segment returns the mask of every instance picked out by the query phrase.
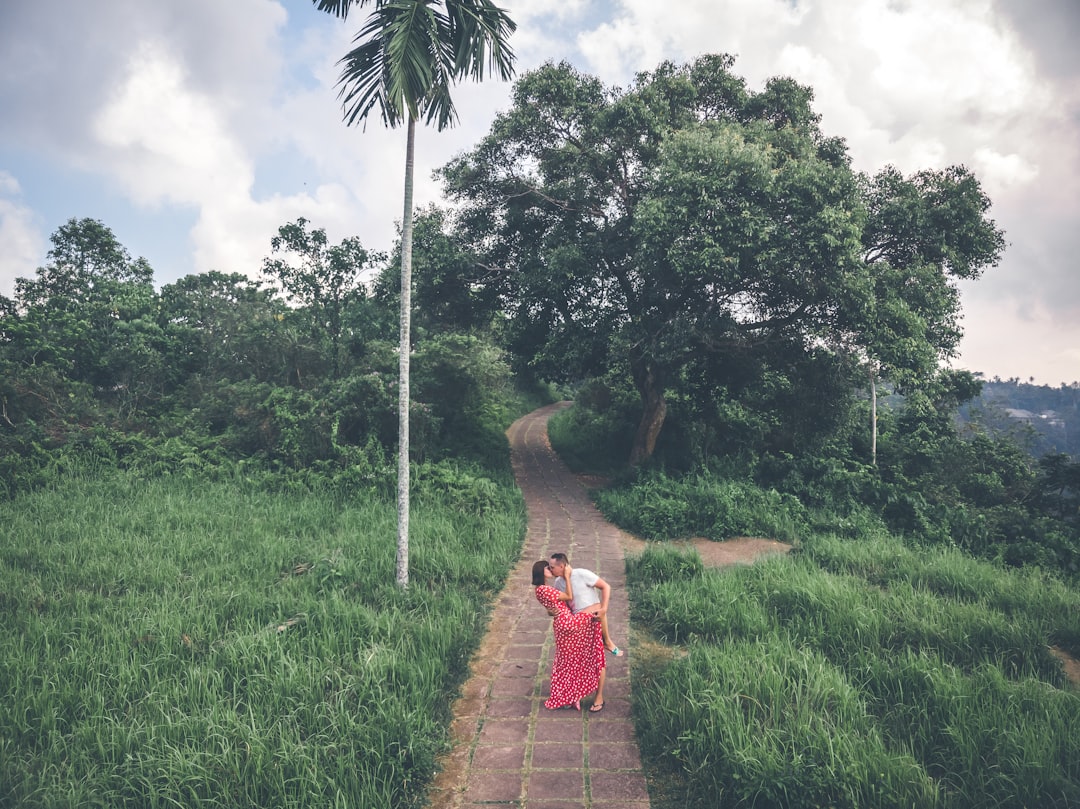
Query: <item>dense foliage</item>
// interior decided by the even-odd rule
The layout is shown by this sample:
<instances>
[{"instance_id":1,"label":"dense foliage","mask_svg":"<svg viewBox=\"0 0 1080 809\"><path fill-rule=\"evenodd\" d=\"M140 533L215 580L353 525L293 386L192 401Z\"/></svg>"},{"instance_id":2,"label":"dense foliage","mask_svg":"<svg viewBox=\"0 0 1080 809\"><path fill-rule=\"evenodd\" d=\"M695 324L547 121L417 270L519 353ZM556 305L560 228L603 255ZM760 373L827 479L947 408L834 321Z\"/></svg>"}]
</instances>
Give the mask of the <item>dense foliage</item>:
<instances>
[{"instance_id":1,"label":"dense foliage","mask_svg":"<svg viewBox=\"0 0 1080 809\"><path fill-rule=\"evenodd\" d=\"M659 539L698 536L719 540L746 535L772 537L795 543L813 532L826 531L855 539L866 529L890 531L914 543L955 546L973 554L1012 566L1036 565L1072 578L1080 577L1080 465L1061 454L1035 459L1008 435L994 435L970 426L958 428L956 390L939 389L937 398L918 394L882 407L879 461L875 467L860 460L866 439L860 419L844 421L827 442L806 453L772 452L756 440L740 401L721 408L709 428L715 432L715 456L687 458L685 446L696 436L678 414L652 465L622 473L615 457L602 451L589 455L588 450L606 441L606 448L619 447L633 427L634 415L613 396L597 396L595 383L576 406L552 419L552 444L574 467L615 475L617 486L595 493L600 507L610 519L644 537Z\"/></svg>"},{"instance_id":2,"label":"dense foliage","mask_svg":"<svg viewBox=\"0 0 1080 809\"><path fill-rule=\"evenodd\" d=\"M459 230L489 270L509 318L510 345L518 358L553 380L609 376L638 395L638 418L628 458L633 465L649 459L676 408L704 425L732 400L744 407L757 440L790 451L825 439L842 419L854 380L882 376L913 390L932 380L941 359L953 356L960 337L957 278L973 279L998 261L1004 237L987 215L989 202L973 174L959 166L905 176L891 167L869 177L853 172L844 141L821 132L811 89L786 78L773 78L757 93L732 71L733 57L709 54L681 67L667 62L637 77L629 89L611 88L565 64L542 66L517 82L512 109L497 117L486 139L442 170L448 192L459 204Z\"/></svg>"},{"instance_id":3,"label":"dense foliage","mask_svg":"<svg viewBox=\"0 0 1080 809\"><path fill-rule=\"evenodd\" d=\"M385 268L386 257L366 252L356 238L334 245L303 219L280 227L260 280L218 272L187 276L156 291L145 260L133 260L107 227L94 219L70 220L52 236L53 247L35 279L19 279L13 299L0 298L0 482L7 497L51 481L80 458L119 468L199 470L211 476L238 467L300 478L316 475L344 485L384 489L393 470L388 460L396 444L397 362L395 302L371 295L366 279ZM449 311L444 322L434 312L414 354L412 458L417 462L434 462L452 455L484 467L501 468L505 449L504 430L518 399L507 364L486 323L463 323Z\"/></svg>"}]
</instances>

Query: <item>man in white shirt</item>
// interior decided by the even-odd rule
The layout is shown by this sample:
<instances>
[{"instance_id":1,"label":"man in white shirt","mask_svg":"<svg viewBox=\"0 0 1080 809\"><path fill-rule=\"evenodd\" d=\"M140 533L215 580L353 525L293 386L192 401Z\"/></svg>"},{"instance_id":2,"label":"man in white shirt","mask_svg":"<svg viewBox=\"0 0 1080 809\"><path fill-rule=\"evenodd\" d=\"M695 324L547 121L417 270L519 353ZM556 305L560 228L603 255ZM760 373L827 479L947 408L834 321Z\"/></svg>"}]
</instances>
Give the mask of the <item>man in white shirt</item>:
<instances>
[{"instance_id":1,"label":"man in white shirt","mask_svg":"<svg viewBox=\"0 0 1080 809\"><path fill-rule=\"evenodd\" d=\"M570 606L573 613L586 613L596 615L601 624L604 645L607 651L617 657L625 655L623 651L610 640L607 623L607 612L611 589L609 584L592 571L574 566L571 570L572 591L574 598ZM566 592L566 584L562 574L569 563L568 557L563 553L553 553L548 560L548 567L555 576L552 586L561 591Z\"/></svg>"}]
</instances>

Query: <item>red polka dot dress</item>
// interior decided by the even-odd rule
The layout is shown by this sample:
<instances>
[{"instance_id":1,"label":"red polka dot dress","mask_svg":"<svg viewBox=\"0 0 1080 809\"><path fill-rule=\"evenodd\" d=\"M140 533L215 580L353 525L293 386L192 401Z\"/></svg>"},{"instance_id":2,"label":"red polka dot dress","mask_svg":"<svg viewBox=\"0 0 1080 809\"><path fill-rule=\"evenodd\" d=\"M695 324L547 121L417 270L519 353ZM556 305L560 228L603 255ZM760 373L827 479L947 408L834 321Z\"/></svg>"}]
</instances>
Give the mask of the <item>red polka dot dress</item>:
<instances>
[{"instance_id":1,"label":"red polka dot dress","mask_svg":"<svg viewBox=\"0 0 1080 809\"><path fill-rule=\"evenodd\" d=\"M550 698L545 702L545 708L553 709L571 705L598 690L600 673L606 665L600 622L590 615L582 613L574 615L565 602L559 599L560 591L546 585L536 587L536 599L547 609L557 609L559 614L553 617L553 627L555 639L555 654L552 667Z\"/></svg>"}]
</instances>

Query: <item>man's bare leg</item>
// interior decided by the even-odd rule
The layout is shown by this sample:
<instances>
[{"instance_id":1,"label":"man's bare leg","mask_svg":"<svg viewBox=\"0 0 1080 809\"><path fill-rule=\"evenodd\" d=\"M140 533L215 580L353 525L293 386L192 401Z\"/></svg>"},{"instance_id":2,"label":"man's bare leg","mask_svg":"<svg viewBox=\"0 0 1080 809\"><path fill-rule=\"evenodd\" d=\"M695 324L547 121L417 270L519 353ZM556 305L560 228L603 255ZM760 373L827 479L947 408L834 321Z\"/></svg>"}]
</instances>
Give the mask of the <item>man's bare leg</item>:
<instances>
[{"instance_id":1,"label":"man's bare leg","mask_svg":"<svg viewBox=\"0 0 1080 809\"><path fill-rule=\"evenodd\" d=\"M618 646L611 641L607 624L607 615L605 614L598 616L602 631L603 642L606 650L610 653L617 653L621 657L621 651ZM598 604L585 608L582 612L594 615L600 611L600 607Z\"/></svg>"},{"instance_id":2,"label":"man's bare leg","mask_svg":"<svg viewBox=\"0 0 1080 809\"><path fill-rule=\"evenodd\" d=\"M601 669L599 673L599 682L593 704L589 709L590 712L599 712L602 708L604 704L604 697L603 693L606 676L606 669Z\"/></svg>"}]
</instances>

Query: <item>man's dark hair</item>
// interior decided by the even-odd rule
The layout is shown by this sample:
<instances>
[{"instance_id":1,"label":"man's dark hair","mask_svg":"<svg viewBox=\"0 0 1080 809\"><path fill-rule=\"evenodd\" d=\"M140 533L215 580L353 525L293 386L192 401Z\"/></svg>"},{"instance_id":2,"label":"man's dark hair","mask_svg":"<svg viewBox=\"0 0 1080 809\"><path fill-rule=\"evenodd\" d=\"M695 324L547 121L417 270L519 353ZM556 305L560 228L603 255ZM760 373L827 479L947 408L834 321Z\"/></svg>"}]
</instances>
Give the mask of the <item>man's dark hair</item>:
<instances>
[{"instance_id":1,"label":"man's dark hair","mask_svg":"<svg viewBox=\"0 0 1080 809\"><path fill-rule=\"evenodd\" d=\"M563 553L552 553L549 558L560 562L567 563L569 562L567 555Z\"/></svg>"}]
</instances>

